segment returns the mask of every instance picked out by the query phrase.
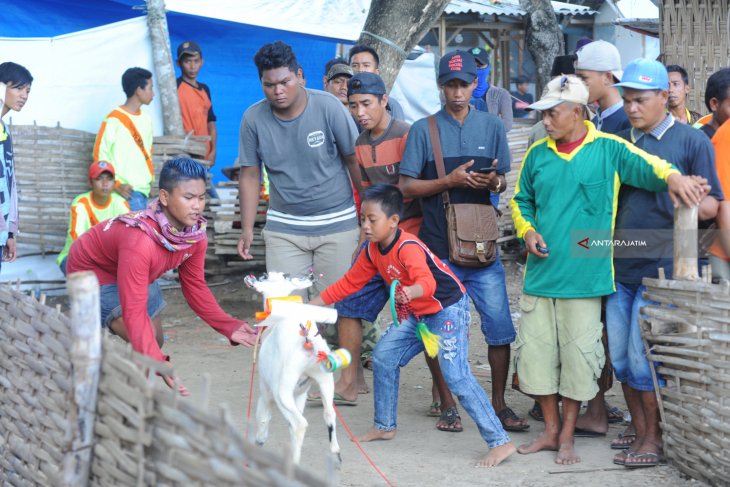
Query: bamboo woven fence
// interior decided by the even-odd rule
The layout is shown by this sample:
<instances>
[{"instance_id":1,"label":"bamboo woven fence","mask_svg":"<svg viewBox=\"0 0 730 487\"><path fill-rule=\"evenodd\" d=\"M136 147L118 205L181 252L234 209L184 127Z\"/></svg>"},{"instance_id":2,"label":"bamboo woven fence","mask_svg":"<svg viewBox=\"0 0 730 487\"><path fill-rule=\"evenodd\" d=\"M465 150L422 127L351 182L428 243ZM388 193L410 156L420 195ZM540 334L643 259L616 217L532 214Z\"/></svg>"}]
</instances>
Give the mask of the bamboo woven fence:
<instances>
[{"instance_id":1,"label":"bamboo woven fence","mask_svg":"<svg viewBox=\"0 0 730 487\"><path fill-rule=\"evenodd\" d=\"M71 448L78 419L84 412L95 411L88 482L73 485L116 486L176 485L185 486L282 486L329 485L324 479L293 465L282 456L266 451L247 441L236 431L225 409L208 405L208 397L185 401L163 386L155 374L162 366L106 335L103 340L97 402L86 406L86 411L79 411L72 398L79 385L75 374L79 370L72 354L76 324L66 316L32 298L3 285L0 289L0 394L0 484L18 486L67 486L68 471L63 464L79 452Z\"/></svg>"},{"instance_id":2,"label":"bamboo woven fence","mask_svg":"<svg viewBox=\"0 0 730 487\"><path fill-rule=\"evenodd\" d=\"M706 81L710 75L719 69L728 67L728 59L730 59L730 23L728 0L665 0L660 10L661 20L661 43L664 63L682 65L687 71L692 89L688 104L690 108L701 113L708 112L704 103L704 96Z\"/></svg>"},{"instance_id":3,"label":"bamboo woven fence","mask_svg":"<svg viewBox=\"0 0 730 487\"><path fill-rule=\"evenodd\" d=\"M643 307L642 333L648 344L649 358L658 364L655 369L667 382L666 387L660 389L661 422L665 456L685 474L713 485L727 485L730 481L730 370L730 284L726 281L716 284L700 281L687 281L656 279L643 279L647 289L645 297L659 304Z\"/></svg>"},{"instance_id":4,"label":"bamboo woven fence","mask_svg":"<svg viewBox=\"0 0 730 487\"><path fill-rule=\"evenodd\" d=\"M95 134L77 130L54 127L18 125L10 127L13 138L16 176L19 192L19 216L22 242L37 247L40 253L60 252L65 244L69 215L70 204L74 197L89 190L88 179L88 168L92 162ZM205 143L196 137L186 139L164 136L154 138L152 159L157 176L164 161L173 156L183 153L195 155L205 152ZM157 194L155 186L151 195Z\"/></svg>"}]
</instances>

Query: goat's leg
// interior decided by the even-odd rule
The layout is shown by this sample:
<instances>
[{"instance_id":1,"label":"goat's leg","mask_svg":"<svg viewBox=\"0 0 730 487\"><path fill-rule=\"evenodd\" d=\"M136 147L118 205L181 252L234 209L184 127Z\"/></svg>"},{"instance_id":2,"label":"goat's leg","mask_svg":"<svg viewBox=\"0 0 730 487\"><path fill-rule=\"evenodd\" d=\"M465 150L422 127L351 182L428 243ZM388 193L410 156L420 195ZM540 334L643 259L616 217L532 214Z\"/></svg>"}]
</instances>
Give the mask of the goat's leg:
<instances>
[{"instance_id":1,"label":"goat's leg","mask_svg":"<svg viewBox=\"0 0 730 487\"><path fill-rule=\"evenodd\" d=\"M316 378L320 389L324 413L324 420L328 430L331 453L336 456L338 462L341 462L340 448L336 436L336 414L333 406L334 390L334 380L332 374L323 374Z\"/></svg>"},{"instance_id":2,"label":"goat's leg","mask_svg":"<svg viewBox=\"0 0 730 487\"><path fill-rule=\"evenodd\" d=\"M294 390L296 386L297 377L290 380L281 382L280 387L275 396L276 403L289 425L290 432L293 463L298 464L300 460L301 450L308 423L300 410L294 397Z\"/></svg>"},{"instance_id":3,"label":"goat's leg","mask_svg":"<svg viewBox=\"0 0 730 487\"><path fill-rule=\"evenodd\" d=\"M273 400L271 393L268 387L262 381L260 389L260 395L257 403L256 416L257 425L256 442L259 446L263 445L268 438L270 421L272 417L271 408Z\"/></svg>"},{"instance_id":4,"label":"goat's leg","mask_svg":"<svg viewBox=\"0 0 730 487\"><path fill-rule=\"evenodd\" d=\"M295 397L295 400L298 410L303 414L306 404L307 397L312 384L312 380L308 377L297 384L297 388L294 393Z\"/></svg>"}]
</instances>

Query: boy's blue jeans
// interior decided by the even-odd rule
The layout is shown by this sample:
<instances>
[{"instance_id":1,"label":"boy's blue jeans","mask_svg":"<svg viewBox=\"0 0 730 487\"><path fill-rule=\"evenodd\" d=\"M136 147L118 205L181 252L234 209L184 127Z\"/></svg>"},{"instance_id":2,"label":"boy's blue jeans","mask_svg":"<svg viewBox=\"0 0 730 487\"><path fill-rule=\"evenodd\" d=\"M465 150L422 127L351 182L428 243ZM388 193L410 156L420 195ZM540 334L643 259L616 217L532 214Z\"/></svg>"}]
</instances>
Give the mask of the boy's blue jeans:
<instances>
[{"instance_id":1,"label":"boy's blue jeans","mask_svg":"<svg viewBox=\"0 0 730 487\"><path fill-rule=\"evenodd\" d=\"M468 326L470 322L468 297L464 295L461 300L438 313L422 317L422 321L426 324L431 332L441 336L441 345L438 358L443 375L449 388L457 397L462 406L476 423L482 437L491 449L511 441L498 419L486 393L472 374L468 362ZM398 326L392 324L375 347L373 358L374 382L374 423L376 428L383 431L390 431L396 429L396 424L400 369L414 357L424 351L424 346L416 334L417 320L411 315Z\"/></svg>"}]
</instances>

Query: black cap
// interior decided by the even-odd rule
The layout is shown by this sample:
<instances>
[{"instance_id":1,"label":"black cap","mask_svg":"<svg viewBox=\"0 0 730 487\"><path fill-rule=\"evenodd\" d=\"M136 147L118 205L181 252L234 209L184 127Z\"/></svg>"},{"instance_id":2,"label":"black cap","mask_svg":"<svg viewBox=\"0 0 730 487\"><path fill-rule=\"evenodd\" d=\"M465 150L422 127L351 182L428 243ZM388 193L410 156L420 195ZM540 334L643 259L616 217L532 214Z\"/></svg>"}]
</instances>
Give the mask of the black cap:
<instances>
[{"instance_id":1,"label":"black cap","mask_svg":"<svg viewBox=\"0 0 730 487\"><path fill-rule=\"evenodd\" d=\"M177 51L177 59L179 60L185 54L193 55L198 53L202 58L202 51L200 47L196 42L192 41L186 41L178 46Z\"/></svg>"},{"instance_id":2,"label":"black cap","mask_svg":"<svg viewBox=\"0 0 730 487\"><path fill-rule=\"evenodd\" d=\"M515 80L515 84L518 85L526 83L529 83L530 79L527 76L523 75L519 75Z\"/></svg>"},{"instance_id":3,"label":"black cap","mask_svg":"<svg viewBox=\"0 0 730 487\"><path fill-rule=\"evenodd\" d=\"M438 84L442 85L453 79L459 79L471 84L476 79L477 71L476 63L473 55L468 52L458 50L449 53L442 57L439 64L439 73Z\"/></svg>"},{"instance_id":4,"label":"black cap","mask_svg":"<svg viewBox=\"0 0 730 487\"><path fill-rule=\"evenodd\" d=\"M358 72L348 82L348 96L356 94L382 95L387 93L385 85L381 77L375 73L365 72Z\"/></svg>"},{"instance_id":5,"label":"black cap","mask_svg":"<svg viewBox=\"0 0 730 487\"><path fill-rule=\"evenodd\" d=\"M551 77L554 77L564 75L575 74L575 69L574 64L576 59L576 55L572 55L556 56L554 59L551 71Z\"/></svg>"},{"instance_id":6,"label":"black cap","mask_svg":"<svg viewBox=\"0 0 730 487\"><path fill-rule=\"evenodd\" d=\"M486 65L490 65L490 60L488 52L483 49L478 47L473 47L469 52L473 55L475 59L479 64Z\"/></svg>"}]
</instances>

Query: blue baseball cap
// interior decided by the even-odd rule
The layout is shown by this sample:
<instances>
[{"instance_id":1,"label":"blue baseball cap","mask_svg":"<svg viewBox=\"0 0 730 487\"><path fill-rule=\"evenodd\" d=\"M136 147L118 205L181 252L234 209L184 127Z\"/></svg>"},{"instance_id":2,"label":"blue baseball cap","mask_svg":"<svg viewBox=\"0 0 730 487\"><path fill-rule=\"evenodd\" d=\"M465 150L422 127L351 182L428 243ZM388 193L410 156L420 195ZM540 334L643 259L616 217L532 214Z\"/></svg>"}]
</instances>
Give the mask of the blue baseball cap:
<instances>
[{"instance_id":1,"label":"blue baseball cap","mask_svg":"<svg viewBox=\"0 0 730 487\"><path fill-rule=\"evenodd\" d=\"M625 69L620 83L614 84L615 87L623 87L641 90L669 90L669 85L668 74L665 66L658 61L644 58L638 58L630 63Z\"/></svg>"},{"instance_id":2,"label":"blue baseball cap","mask_svg":"<svg viewBox=\"0 0 730 487\"><path fill-rule=\"evenodd\" d=\"M366 72L361 72L355 74L348 82L348 96L357 94L380 95L387 94L386 88L382 79L380 76L374 73Z\"/></svg>"},{"instance_id":3,"label":"blue baseball cap","mask_svg":"<svg viewBox=\"0 0 730 487\"><path fill-rule=\"evenodd\" d=\"M477 68L474 56L470 53L465 51L457 50L444 55L439 62L439 71L438 84L443 85L453 79L459 79L467 83L472 83L476 79L477 73Z\"/></svg>"}]
</instances>

